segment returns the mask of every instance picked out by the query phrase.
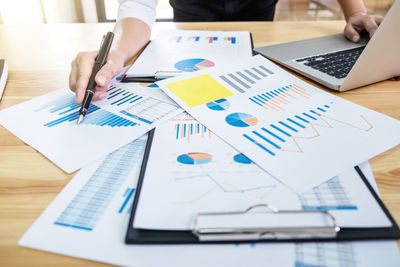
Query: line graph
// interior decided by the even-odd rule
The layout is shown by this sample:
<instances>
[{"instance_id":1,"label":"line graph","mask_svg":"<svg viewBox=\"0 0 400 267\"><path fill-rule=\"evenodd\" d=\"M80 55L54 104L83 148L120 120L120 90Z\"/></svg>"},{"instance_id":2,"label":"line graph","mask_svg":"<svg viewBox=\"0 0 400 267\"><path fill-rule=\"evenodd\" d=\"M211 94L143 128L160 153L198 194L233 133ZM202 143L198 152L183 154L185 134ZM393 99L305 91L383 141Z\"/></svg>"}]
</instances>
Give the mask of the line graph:
<instances>
[{"instance_id":1,"label":"line graph","mask_svg":"<svg viewBox=\"0 0 400 267\"><path fill-rule=\"evenodd\" d=\"M367 119L364 115L359 115L358 122L351 122L346 119L348 118L336 118L327 114L332 105L324 105L300 114L292 116L269 125L267 125L242 135L246 140L256 145L272 156L276 156L279 151L284 152L288 152L305 153L301 142L318 138L322 136L320 128L331 129L336 129L339 125L344 127L356 129L363 132L370 132L374 127Z\"/></svg>"},{"instance_id":2,"label":"line graph","mask_svg":"<svg viewBox=\"0 0 400 267\"><path fill-rule=\"evenodd\" d=\"M193 180L205 179L210 182L210 188L201 193L195 194L191 199L183 201L176 201L175 204L193 204L201 200L210 194L217 191L224 194L244 194L250 197L261 200L268 196L276 187L273 183L272 185L250 186L242 187L234 184L227 178L220 181L208 172L203 174L183 177L180 177L173 179L177 182L188 182L193 184Z\"/></svg>"}]
</instances>

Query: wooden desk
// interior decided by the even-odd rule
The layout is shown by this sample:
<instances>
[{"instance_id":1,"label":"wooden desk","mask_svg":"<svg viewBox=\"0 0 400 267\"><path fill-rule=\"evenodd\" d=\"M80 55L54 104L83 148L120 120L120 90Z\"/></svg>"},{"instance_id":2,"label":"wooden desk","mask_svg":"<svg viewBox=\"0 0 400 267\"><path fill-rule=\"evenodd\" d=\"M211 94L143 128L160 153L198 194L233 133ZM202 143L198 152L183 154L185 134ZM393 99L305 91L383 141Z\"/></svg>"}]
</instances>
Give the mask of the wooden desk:
<instances>
[{"instance_id":1,"label":"wooden desk","mask_svg":"<svg viewBox=\"0 0 400 267\"><path fill-rule=\"evenodd\" d=\"M44 157L0 126L0 266L31 265L98 265L92 262L19 247L16 242L46 207L75 174L67 175ZM112 29L113 24L59 24L57 25L0 26L0 58L6 58L10 69L8 82L0 106L0 110L59 88L68 86L68 77L70 63L78 51L96 49L104 32ZM344 26L343 21L319 21L317 22L273 22L229 23L160 23L155 25L154 33L163 28L172 28L206 30L247 30L253 33L255 47L276 43L303 39L341 32ZM370 160L383 200L397 221L400 222L400 147L396 147ZM396 118L400 120L400 81L385 81L377 84L339 94L341 97Z\"/></svg>"}]
</instances>

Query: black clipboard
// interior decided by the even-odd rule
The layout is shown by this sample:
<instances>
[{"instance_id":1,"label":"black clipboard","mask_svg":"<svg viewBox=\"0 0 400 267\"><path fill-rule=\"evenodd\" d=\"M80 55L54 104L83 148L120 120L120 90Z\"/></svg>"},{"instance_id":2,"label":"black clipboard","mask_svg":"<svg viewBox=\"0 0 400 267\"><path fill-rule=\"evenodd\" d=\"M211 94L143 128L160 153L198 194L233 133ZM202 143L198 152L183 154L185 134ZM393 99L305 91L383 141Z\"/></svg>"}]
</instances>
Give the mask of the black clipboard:
<instances>
[{"instance_id":1,"label":"black clipboard","mask_svg":"<svg viewBox=\"0 0 400 267\"><path fill-rule=\"evenodd\" d=\"M200 241L198 237L191 231L150 230L146 230L134 228L135 213L140 199L140 194L144 179L153 139L156 128L149 132L149 133L137 187L127 231L125 242L128 244L192 244L223 243L232 243L232 241L221 240L215 241ZM283 239L265 239L261 240L249 239L242 239L234 242L252 243L257 242L305 242L328 241L343 241L366 240L400 239L400 230L397 224L386 207L372 187L359 167L357 165L355 169L369 191L392 224L392 227L360 228L341 228L334 238L306 238L302 237Z\"/></svg>"}]
</instances>

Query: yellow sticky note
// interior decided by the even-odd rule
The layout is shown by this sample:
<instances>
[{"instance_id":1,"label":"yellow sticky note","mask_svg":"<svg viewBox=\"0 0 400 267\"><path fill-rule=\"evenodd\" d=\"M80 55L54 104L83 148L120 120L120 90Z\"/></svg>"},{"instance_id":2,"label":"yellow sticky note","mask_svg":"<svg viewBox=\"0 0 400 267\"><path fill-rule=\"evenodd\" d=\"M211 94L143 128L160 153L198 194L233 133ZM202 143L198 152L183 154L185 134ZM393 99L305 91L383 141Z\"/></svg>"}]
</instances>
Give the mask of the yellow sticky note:
<instances>
[{"instance_id":1,"label":"yellow sticky note","mask_svg":"<svg viewBox=\"0 0 400 267\"><path fill-rule=\"evenodd\" d=\"M217 100L228 97L234 94L226 88L209 75L207 74L203 74L197 76L180 81L172 83L166 85L166 87L178 97L187 105L190 107L193 107L208 103Z\"/></svg>"}]
</instances>

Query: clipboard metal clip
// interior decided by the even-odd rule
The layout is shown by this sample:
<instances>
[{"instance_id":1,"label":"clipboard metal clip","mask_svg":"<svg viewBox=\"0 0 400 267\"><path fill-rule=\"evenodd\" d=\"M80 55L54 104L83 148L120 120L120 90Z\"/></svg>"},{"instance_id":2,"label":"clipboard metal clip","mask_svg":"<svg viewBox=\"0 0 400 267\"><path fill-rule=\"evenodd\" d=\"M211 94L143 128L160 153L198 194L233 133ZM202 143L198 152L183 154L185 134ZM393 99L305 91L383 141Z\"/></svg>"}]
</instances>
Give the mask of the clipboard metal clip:
<instances>
[{"instance_id":1,"label":"clipboard metal clip","mask_svg":"<svg viewBox=\"0 0 400 267\"><path fill-rule=\"evenodd\" d=\"M195 218L193 234L197 236L200 241L237 241L272 240L324 238L334 238L340 230L333 215L325 210L279 210L269 204L259 204L248 207L246 210L238 211L220 212L198 213Z\"/></svg>"}]
</instances>

